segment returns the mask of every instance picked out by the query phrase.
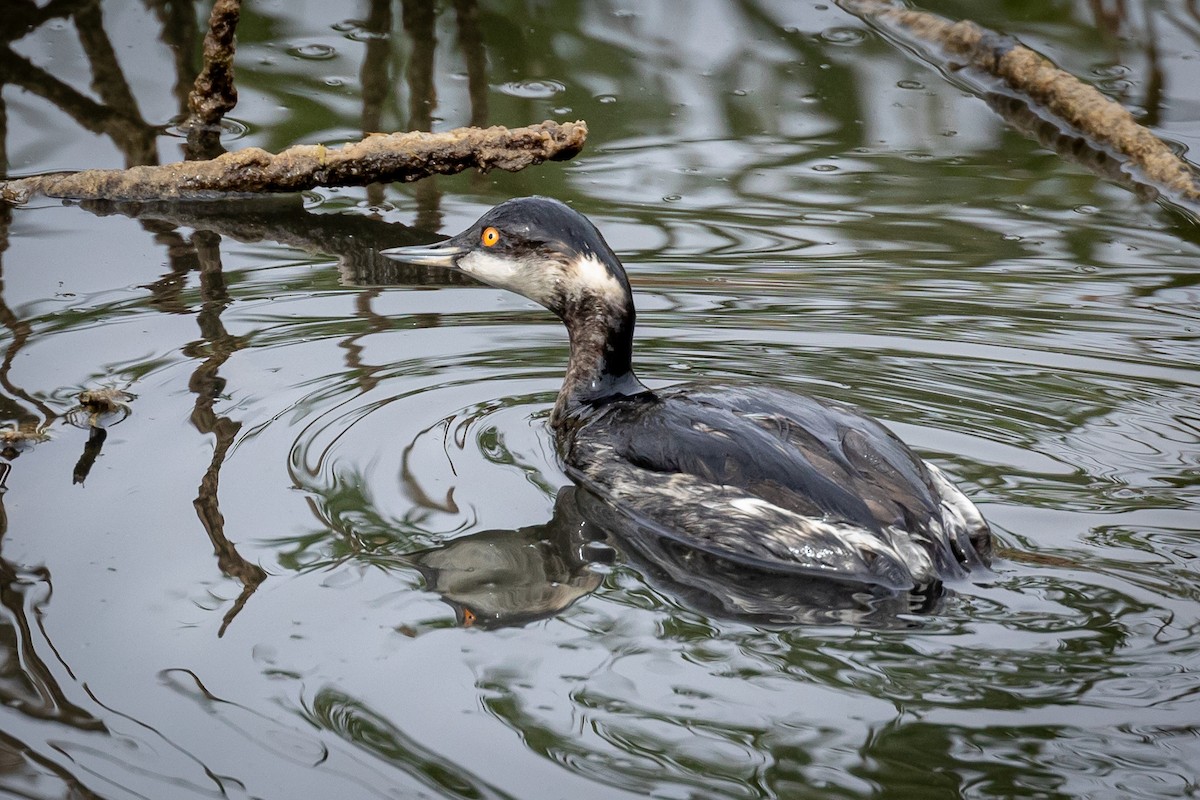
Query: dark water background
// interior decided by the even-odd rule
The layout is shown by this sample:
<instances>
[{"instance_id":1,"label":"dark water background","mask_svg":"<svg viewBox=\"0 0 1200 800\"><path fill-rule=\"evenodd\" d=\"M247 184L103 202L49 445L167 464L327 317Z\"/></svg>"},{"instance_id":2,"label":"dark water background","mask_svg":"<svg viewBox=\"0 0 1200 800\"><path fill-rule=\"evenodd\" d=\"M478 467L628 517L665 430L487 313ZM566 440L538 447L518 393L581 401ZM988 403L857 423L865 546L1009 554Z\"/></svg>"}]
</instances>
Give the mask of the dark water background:
<instances>
[{"instance_id":1,"label":"dark water background","mask_svg":"<svg viewBox=\"0 0 1200 800\"><path fill-rule=\"evenodd\" d=\"M1186 797L1200 793L1200 407L1200 234L1186 221L1014 132L985 104L829 3L795 2L276 2L248 2L241 21L230 148L355 140L364 131L585 118L592 133L581 157L515 174L463 175L402 187L320 191L289 201L208 210L81 208L46 200L2 212L0 414L10 427L45 428L49 439L0 463L0 791L15 798L330 798ZM684 379L765 383L849 400L880 417L974 497L1009 552L989 584L960 586L929 615L900 615L887 625L761 625L714 611L637 559L591 552L554 501L564 483L545 425L567 354L561 326L523 298L439 276L386 269L373 249L457 231L498 200L535 192L565 199L592 217L628 264L639 303L638 372L654 386ZM26 21L12 2L0 31L34 76L3 62L3 143L10 175L180 158L181 139L155 130L178 118L207 5L113 2L65 4L71 15ZM928 2L927 9L1010 32L1125 104L1180 151L1200 149L1200 16L1184 0ZM100 385L135 396L90 450L78 392Z\"/></svg>"}]
</instances>

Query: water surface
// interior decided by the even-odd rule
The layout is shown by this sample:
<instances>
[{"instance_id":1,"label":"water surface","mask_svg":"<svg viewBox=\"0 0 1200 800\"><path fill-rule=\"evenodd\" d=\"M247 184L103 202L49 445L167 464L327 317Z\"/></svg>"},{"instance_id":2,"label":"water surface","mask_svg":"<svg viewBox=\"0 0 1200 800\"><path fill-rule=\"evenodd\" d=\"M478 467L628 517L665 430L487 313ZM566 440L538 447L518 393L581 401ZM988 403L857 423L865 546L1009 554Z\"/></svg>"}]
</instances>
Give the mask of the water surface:
<instances>
[{"instance_id":1,"label":"water surface","mask_svg":"<svg viewBox=\"0 0 1200 800\"><path fill-rule=\"evenodd\" d=\"M4 213L0 412L11 427L44 428L49 439L4 459L0 552L0 788L18 797L246 797L627 798L1196 796L1200 709L1200 538L1200 237L1186 219L1097 176L1011 129L986 105L829 3L455 3L424 12L419 3L248 3L239 31L239 100L227 146L353 141L364 131L585 118L592 133L581 157L515 174L463 175L401 187L337 190L223 210L80 207L44 200ZM545 426L567 355L562 326L527 300L457 278L382 264L373 251L460 230L497 201L534 192L562 198L593 218L628 265L639 305L638 374L652 386L687 380L774 385L858 403L951 475L989 518L1006 553L990 580L954 587L924 612L892 609L883 622L762 624L713 605L641 554L596 544L558 492L567 484ZM177 160L182 140L171 134L195 54L188 16L159 5L108 3L7 35L15 52L54 78L141 121L125 139L90 132L66 109L10 82L3 90L9 174L124 164L135 154ZM926 7L1010 32L1120 100L1181 151L1200 148L1200 22L1186 2L1127 2L1123 16L1094 17L1089 4L1006 3L987 9L947 0ZM100 451L76 397L93 386L129 392L128 415L106 416ZM106 36L124 83L92 85L99 30Z\"/></svg>"}]
</instances>

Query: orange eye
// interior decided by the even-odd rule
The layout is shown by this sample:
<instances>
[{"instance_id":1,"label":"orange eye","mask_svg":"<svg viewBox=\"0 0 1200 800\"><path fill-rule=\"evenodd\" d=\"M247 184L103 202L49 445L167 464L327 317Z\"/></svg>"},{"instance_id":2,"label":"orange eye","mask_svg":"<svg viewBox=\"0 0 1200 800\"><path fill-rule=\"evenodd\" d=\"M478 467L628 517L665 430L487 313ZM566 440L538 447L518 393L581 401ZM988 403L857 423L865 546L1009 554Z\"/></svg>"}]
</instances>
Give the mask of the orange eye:
<instances>
[{"instance_id":1,"label":"orange eye","mask_svg":"<svg viewBox=\"0 0 1200 800\"><path fill-rule=\"evenodd\" d=\"M473 626L476 621L477 617L470 609L463 607L462 611L463 619L463 626L468 627ZM493 231L495 229L488 229Z\"/></svg>"},{"instance_id":2,"label":"orange eye","mask_svg":"<svg viewBox=\"0 0 1200 800\"><path fill-rule=\"evenodd\" d=\"M491 247L498 243L500 239L500 232L494 227L488 227L482 232L481 239L482 244L487 247Z\"/></svg>"}]
</instances>

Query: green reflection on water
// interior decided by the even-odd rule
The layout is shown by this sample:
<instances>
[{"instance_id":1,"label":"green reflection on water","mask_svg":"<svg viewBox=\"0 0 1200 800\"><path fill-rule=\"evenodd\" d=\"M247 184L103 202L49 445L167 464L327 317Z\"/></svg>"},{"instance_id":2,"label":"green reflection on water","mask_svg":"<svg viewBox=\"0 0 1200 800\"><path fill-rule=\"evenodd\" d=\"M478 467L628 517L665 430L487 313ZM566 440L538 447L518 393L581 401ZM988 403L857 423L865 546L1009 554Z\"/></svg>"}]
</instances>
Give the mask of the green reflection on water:
<instances>
[{"instance_id":1,"label":"green reflection on water","mask_svg":"<svg viewBox=\"0 0 1200 800\"><path fill-rule=\"evenodd\" d=\"M454 175L413 186L336 191L254 207L3 209L0 412L13 426L48 426L51 438L6 463L3 656L5 790L26 796L206 796L239 782L253 796L388 795L411 785L433 797L599 796L750 797L1181 796L1194 791L1198 485L1196 227L1042 148L831 4L350 3L315 10L247 3L239 32L237 146L349 141L375 129L586 118L591 132L581 157L517 174ZM979 499L1010 550L988 585L958 587L924 613L893 612L897 625L778 625L712 609L643 562L618 560L551 508L563 483L543 426L567 354L564 333L540 308L449 276L390 267L374 251L458 229L498 199L535 192L565 199L593 217L626 260L639 295L639 374L656 385L685 379L769 383L851 400L885 419ZM984 8L948 0L927 8L1009 31L1118 97L1167 137L1195 149L1196 44L1185 3L1131 3L1124 14L1065 4L1010 2ZM82 115L9 85L3 96L7 168L19 173L135 160L176 112L198 50L189 15L104 2L97 7L107 35L142 119L118 135L93 137ZM92 70L71 17L4 29L23 59L84 93ZM136 393L130 417L109 430L84 486L70 483L86 435L62 422L80 389L108 382ZM182 668L215 688L180 704L162 676ZM160 157L175 158L178 141L159 137Z\"/></svg>"}]
</instances>

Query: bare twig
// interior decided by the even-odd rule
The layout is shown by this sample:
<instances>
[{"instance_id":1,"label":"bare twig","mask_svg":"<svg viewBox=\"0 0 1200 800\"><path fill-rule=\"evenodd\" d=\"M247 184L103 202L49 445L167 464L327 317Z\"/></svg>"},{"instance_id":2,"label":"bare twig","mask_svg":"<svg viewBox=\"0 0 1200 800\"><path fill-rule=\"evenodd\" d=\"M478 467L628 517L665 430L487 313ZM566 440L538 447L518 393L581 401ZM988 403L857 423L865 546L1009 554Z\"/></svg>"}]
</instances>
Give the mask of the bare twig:
<instances>
[{"instance_id":1,"label":"bare twig","mask_svg":"<svg viewBox=\"0 0 1200 800\"><path fill-rule=\"evenodd\" d=\"M588 131L584 122L564 123L546 122L522 128L461 128L442 133L417 132L370 135L361 141L334 148L317 145L299 145L274 155L258 148L249 148L208 161L193 161L120 170L90 170L77 173L35 176L0 183L0 199L12 203L23 203L34 193L73 199L156 200L203 199L238 194L303 191L319 186L365 185L374 182L409 182L434 174L455 174L471 167L485 172L495 168L513 171L548 160L566 160L581 151Z\"/></svg>"},{"instance_id":2,"label":"bare twig","mask_svg":"<svg viewBox=\"0 0 1200 800\"><path fill-rule=\"evenodd\" d=\"M1008 89L1093 142L1119 156L1126 164L1126 172L1138 183L1149 185L1169 199L1194 209L1200 198L1200 184L1190 166L1147 128L1139 124L1128 110L1009 36L987 30L968 20L953 22L933 14L906 9L885 0L838 0L840 7L871 22L888 35L922 51L922 55L955 71L973 71L1000 79Z\"/></svg>"}]
</instances>

